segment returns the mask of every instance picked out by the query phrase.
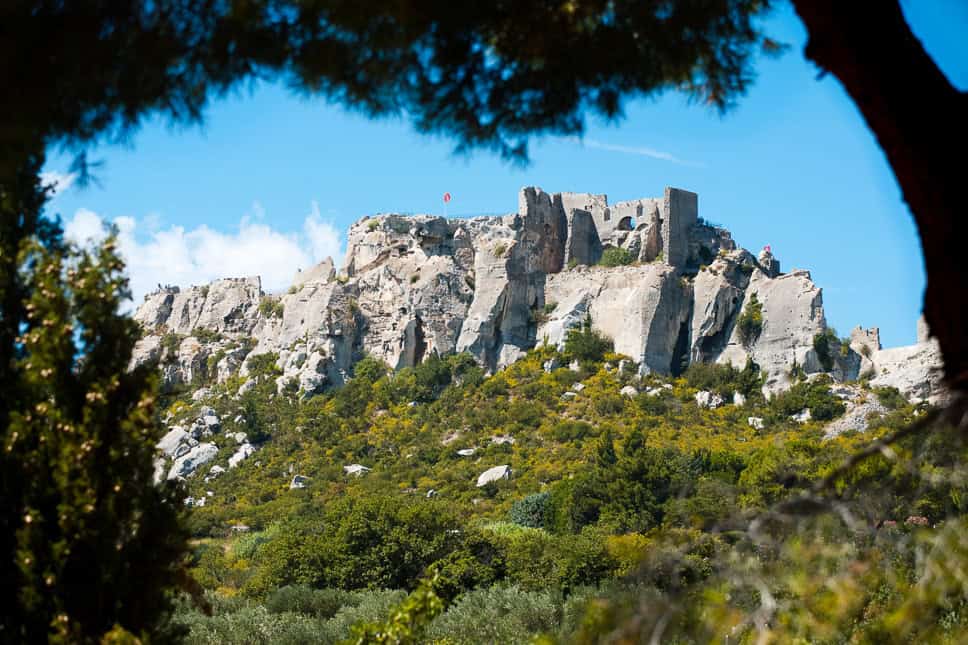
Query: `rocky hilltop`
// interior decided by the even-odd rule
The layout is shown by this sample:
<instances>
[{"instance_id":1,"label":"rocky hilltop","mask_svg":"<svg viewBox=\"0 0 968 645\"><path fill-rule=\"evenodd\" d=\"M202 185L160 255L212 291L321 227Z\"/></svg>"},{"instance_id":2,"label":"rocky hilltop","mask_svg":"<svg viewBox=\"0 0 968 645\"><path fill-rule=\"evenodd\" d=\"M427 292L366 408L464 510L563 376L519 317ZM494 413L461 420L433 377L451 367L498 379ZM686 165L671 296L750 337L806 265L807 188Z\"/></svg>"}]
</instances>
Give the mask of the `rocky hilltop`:
<instances>
[{"instance_id":1,"label":"rocky hilltop","mask_svg":"<svg viewBox=\"0 0 968 645\"><path fill-rule=\"evenodd\" d=\"M430 353L468 352L490 371L508 365L539 343L562 345L568 330L590 317L592 326L613 340L616 351L633 359L642 371L676 375L693 362L729 362L741 367L750 359L768 374L765 389L773 393L790 385L792 372L828 373L839 382L868 377L874 385L896 386L908 399L936 401L944 395L939 379L940 352L922 325L916 345L883 350L876 329L855 329L847 340L828 333L821 292L805 269L782 273L779 262L766 248L757 255L737 246L730 233L699 218L697 194L667 187L662 196L609 204L605 195L545 192L531 186L520 191L518 212L504 216L466 219L388 214L362 218L349 229L345 265L338 272L330 259L296 275L287 294L265 294L258 277L224 279L191 288L166 287L147 296L134 315L146 331L136 350L135 363L159 360L166 386L237 377L244 389L250 361L273 352L283 373L277 384L311 394L351 378L354 363L368 353L397 368L414 365Z\"/></svg>"}]
</instances>

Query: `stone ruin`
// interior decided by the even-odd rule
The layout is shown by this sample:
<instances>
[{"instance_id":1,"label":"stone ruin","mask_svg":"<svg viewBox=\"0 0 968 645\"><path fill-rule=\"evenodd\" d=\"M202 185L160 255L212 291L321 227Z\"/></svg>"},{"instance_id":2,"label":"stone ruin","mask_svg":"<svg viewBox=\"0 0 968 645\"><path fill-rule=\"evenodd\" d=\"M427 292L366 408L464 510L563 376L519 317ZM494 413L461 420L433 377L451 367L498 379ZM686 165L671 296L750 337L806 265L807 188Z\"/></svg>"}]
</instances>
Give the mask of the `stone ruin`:
<instances>
[{"instance_id":1,"label":"stone ruin","mask_svg":"<svg viewBox=\"0 0 968 645\"><path fill-rule=\"evenodd\" d=\"M540 343L562 346L568 331L590 316L593 327L613 340L616 351L633 359L642 371L676 375L693 362L728 362L741 368L749 358L768 373L767 391L778 391L790 385L789 370L794 361L809 375L827 371L838 380L852 380L865 373L877 382L895 384L908 396L932 400L944 394L935 367L941 364L936 344L926 337L908 348L881 349L876 331L851 335L849 352L832 351L833 366L823 365L813 340L827 329L821 292L804 269L781 273L779 262L767 248L756 256L736 245L727 229L710 225L700 218L697 194L667 187L662 196L609 204L606 195L546 192L529 186L520 191L518 211L504 216L462 219L425 215L386 214L363 218L349 228L345 265L337 271L330 259L297 274L287 294L264 294L258 277L223 279L201 287L162 289L148 296L134 315L147 331L137 350L134 363L163 358L163 379L167 384L188 383L201 376L223 381L235 375L247 377L250 358L274 351L283 374L277 383L309 394L346 381L358 359L369 354L396 368L412 366L431 353L468 352L490 371L506 366ZM763 327L755 339L741 339L736 322L754 294L762 309ZM632 264L607 268L597 264L608 247L625 249Z\"/></svg>"}]
</instances>

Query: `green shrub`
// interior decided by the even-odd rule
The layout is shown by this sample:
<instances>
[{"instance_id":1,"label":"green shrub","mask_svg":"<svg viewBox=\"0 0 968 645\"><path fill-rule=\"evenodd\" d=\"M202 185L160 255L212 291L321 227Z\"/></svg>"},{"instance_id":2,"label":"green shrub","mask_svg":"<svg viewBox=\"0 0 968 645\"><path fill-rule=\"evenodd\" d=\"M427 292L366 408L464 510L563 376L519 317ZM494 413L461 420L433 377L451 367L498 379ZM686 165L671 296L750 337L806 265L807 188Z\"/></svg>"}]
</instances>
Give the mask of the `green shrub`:
<instances>
[{"instance_id":1,"label":"green shrub","mask_svg":"<svg viewBox=\"0 0 968 645\"><path fill-rule=\"evenodd\" d=\"M517 586L497 587L472 591L459 598L449 609L430 624L427 632L428 642L433 641L460 644L496 643L517 644L531 643L536 634L554 631L558 625L560 612L556 596L549 592L523 590Z\"/></svg>"},{"instance_id":2,"label":"green shrub","mask_svg":"<svg viewBox=\"0 0 968 645\"><path fill-rule=\"evenodd\" d=\"M202 328L196 328L192 331L192 335L201 343L209 343L217 341L221 339L221 334L213 330Z\"/></svg>"},{"instance_id":3,"label":"green shrub","mask_svg":"<svg viewBox=\"0 0 968 645\"><path fill-rule=\"evenodd\" d=\"M549 506L550 493L542 492L529 495L515 502L512 506L509 515L511 521L521 526L533 528L545 528Z\"/></svg>"},{"instance_id":4,"label":"green shrub","mask_svg":"<svg viewBox=\"0 0 968 645\"><path fill-rule=\"evenodd\" d=\"M263 354L251 355L247 358L246 363L249 374L254 377L263 376L267 376L272 377L279 376L283 373L277 365L279 355L274 352L269 352Z\"/></svg>"},{"instance_id":5,"label":"green shrub","mask_svg":"<svg viewBox=\"0 0 968 645\"><path fill-rule=\"evenodd\" d=\"M607 416L619 414L624 410L625 397L617 394L602 394L595 397L594 406L597 413L602 416Z\"/></svg>"},{"instance_id":6,"label":"green shrub","mask_svg":"<svg viewBox=\"0 0 968 645\"><path fill-rule=\"evenodd\" d=\"M508 247L505 243L499 243L493 247L493 253L495 257L502 258L507 254Z\"/></svg>"},{"instance_id":7,"label":"green shrub","mask_svg":"<svg viewBox=\"0 0 968 645\"><path fill-rule=\"evenodd\" d=\"M260 301L258 310L261 315L266 318L282 318L284 313L284 306L282 301L271 296L264 296Z\"/></svg>"},{"instance_id":8,"label":"green shrub","mask_svg":"<svg viewBox=\"0 0 968 645\"><path fill-rule=\"evenodd\" d=\"M177 353L184 338L185 337L174 332L167 332L161 337L160 345L163 356L163 361L169 363L177 361Z\"/></svg>"},{"instance_id":9,"label":"green shrub","mask_svg":"<svg viewBox=\"0 0 968 645\"><path fill-rule=\"evenodd\" d=\"M830 348L831 344L840 344L834 329L828 328L823 333L815 335L813 339L813 349L823 369L828 372L834 368L834 359Z\"/></svg>"},{"instance_id":10,"label":"green shrub","mask_svg":"<svg viewBox=\"0 0 968 645\"><path fill-rule=\"evenodd\" d=\"M590 315L578 329L569 330L566 337L564 348L564 352L569 359L577 359L583 362L599 362L603 360L605 355L613 350L613 345L612 341L592 329Z\"/></svg>"},{"instance_id":11,"label":"green shrub","mask_svg":"<svg viewBox=\"0 0 968 645\"><path fill-rule=\"evenodd\" d=\"M752 293L737 321L737 328L740 339L743 345L748 348L756 341L762 331L763 321L762 305L758 300L756 293Z\"/></svg>"},{"instance_id":12,"label":"green shrub","mask_svg":"<svg viewBox=\"0 0 968 645\"><path fill-rule=\"evenodd\" d=\"M810 382L799 382L788 390L775 396L770 400L769 407L774 420L779 420L797 414L805 409L809 409L813 420L824 421L832 419L843 414L846 410L845 404L837 397L830 392L829 385L831 381L829 376L824 375Z\"/></svg>"},{"instance_id":13,"label":"green shrub","mask_svg":"<svg viewBox=\"0 0 968 645\"><path fill-rule=\"evenodd\" d=\"M632 263L635 259L632 253L626 249L618 247L609 247L604 250L598 264L605 267L614 267L628 265Z\"/></svg>"},{"instance_id":14,"label":"green shrub","mask_svg":"<svg viewBox=\"0 0 968 645\"><path fill-rule=\"evenodd\" d=\"M873 392L882 405L890 410L899 409L907 405L907 401L897 388L888 386L874 388Z\"/></svg>"},{"instance_id":15,"label":"green shrub","mask_svg":"<svg viewBox=\"0 0 968 645\"><path fill-rule=\"evenodd\" d=\"M291 612L326 619L333 617L341 609L345 607L357 607L361 601L361 594L337 589L314 589L306 585L288 585L277 589L268 595L265 602L266 609L271 613L280 613Z\"/></svg>"}]
</instances>

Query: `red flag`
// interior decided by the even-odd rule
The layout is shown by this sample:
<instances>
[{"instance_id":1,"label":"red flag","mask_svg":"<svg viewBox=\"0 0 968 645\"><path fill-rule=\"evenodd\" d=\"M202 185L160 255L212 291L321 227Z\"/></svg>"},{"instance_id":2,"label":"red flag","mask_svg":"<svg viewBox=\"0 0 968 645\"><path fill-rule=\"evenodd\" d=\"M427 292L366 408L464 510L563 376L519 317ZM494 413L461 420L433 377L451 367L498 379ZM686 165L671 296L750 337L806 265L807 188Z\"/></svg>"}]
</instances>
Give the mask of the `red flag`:
<instances>
[{"instance_id":1,"label":"red flag","mask_svg":"<svg viewBox=\"0 0 968 645\"><path fill-rule=\"evenodd\" d=\"M445 192L443 196L443 200L445 204L451 201L452 197L450 193L449 192Z\"/></svg>"}]
</instances>

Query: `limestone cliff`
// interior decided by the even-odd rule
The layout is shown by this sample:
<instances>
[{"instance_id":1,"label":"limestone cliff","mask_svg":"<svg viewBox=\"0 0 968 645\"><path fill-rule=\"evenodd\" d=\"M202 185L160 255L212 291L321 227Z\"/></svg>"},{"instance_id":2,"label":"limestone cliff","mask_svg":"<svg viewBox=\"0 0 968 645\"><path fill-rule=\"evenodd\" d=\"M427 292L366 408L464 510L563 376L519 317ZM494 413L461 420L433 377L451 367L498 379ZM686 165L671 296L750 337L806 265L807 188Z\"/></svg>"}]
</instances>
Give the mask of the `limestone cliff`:
<instances>
[{"instance_id":1,"label":"limestone cliff","mask_svg":"<svg viewBox=\"0 0 968 645\"><path fill-rule=\"evenodd\" d=\"M827 372L841 382L868 375L875 385L893 385L909 398L935 401L944 395L937 370L941 360L935 344L922 333L916 346L882 350L875 330L856 330L844 344L828 338L821 291L804 269L782 274L779 261L766 249L757 256L737 247L727 230L708 225L700 218L696 193L666 187L663 196L609 204L605 195L545 192L534 187L521 190L518 212L499 217L464 219L390 214L363 218L350 228L345 266L336 273L330 259L297 274L287 294L264 294L258 277L225 279L183 290L170 286L148 296L134 315L147 331L137 350L135 361L159 360L166 385L247 375L250 358L273 352L283 373L277 384L311 394L351 377L354 362L368 353L397 369L417 363L430 353L468 352L490 370L508 365L538 343L562 344L569 330L590 316L593 326L614 341L616 351L632 358L642 370L676 375L691 362L729 362L741 367L750 359L768 373L767 391L787 388L794 365L808 375ZM739 319L755 301L762 319L754 336L741 334ZM597 265L605 249L622 248L632 264L610 268Z\"/></svg>"}]
</instances>

